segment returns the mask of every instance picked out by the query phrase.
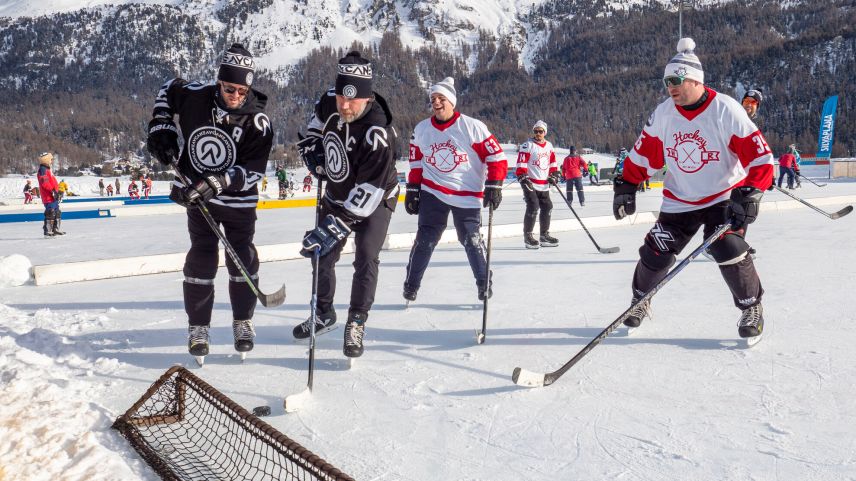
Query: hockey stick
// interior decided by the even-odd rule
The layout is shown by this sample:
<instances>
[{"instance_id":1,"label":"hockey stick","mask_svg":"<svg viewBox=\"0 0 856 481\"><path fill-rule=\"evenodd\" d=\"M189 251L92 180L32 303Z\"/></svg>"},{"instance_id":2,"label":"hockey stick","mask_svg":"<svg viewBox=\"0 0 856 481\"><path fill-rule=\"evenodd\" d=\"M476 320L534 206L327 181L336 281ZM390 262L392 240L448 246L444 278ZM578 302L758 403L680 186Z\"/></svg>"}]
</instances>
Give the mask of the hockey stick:
<instances>
[{"instance_id":1,"label":"hockey stick","mask_svg":"<svg viewBox=\"0 0 856 481\"><path fill-rule=\"evenodd\" d=\"M800 177L815 185L819 187L824 187L828 184L819 184L815 182L814 181L798 172L796 172L796 176Z\"/></svg>"},{"instance_id":2,"label":"hockey stick","mask_svg":"<svg viewBox=\"0 0 856 481\"><path fill-rule=\"evenodd\" d=\"M573 208L571 204L567 198L561 190L558 185L554 185L556 190L563 199L586 233L600 253L606 254L611 253L616 253L620 251L619 247L615 247L601 248L597 243L584 224Z\"/></svg>"},{"instance_id":3,"label":"hockey stick","mask_svg":"<svg viewBox=\"0 0 856 481\"><path fill-rule=\"evenodd\" d=\"M312 291L310 305L310 334L307 387L300 393L288 396L283 400L283 406L286 412L293 412L299 410L310 398L313 386L316 337L317 298L318 282L318 267L320 259L320 246L313 252ZM321 204L322 194L322 181L319 176L318 181L316 204L316 218L315 227L317 228L320 221Z\"/></svg>"},{"instance_id":4,"label":"hockey stick","mask_svg":"<svg viewBox=\"0 0 856 481\"><path fill-rule=\"evenodd\" d=\"M486 335L486 329L488 309L488 303L491 286L492 274L490 268L492 241L492 228L494 213L493 205L491 204L489 208L488 235L487 243L486 264L487 273L486 275L484 295L483 306L483 311L482 328L477 334L477 343L482 345L485 341Z\"/></svg>"},{"instance_id":5,"label":"hockey stick","mask_svg":"<svg viewBox=\"0 0 856 481\"><path fill-rule=\"evenodd\" d=\"M833 213L829 213L796 196L777 186L773 185L774 188L779 191L803 204L833 220L837 219L846 215L853 211L853 206L851 205L846 206L838 211Z\"/></svg>"},{"instance_id":6,"label":"hockey stick","mask_svg":"<svg viewBox=\"0 0 856 481\"><path fill-rule=\"evenodd\" d=\"M721 226L698 247L668 273L663 279L647 292L626 310L581 350L566 363L557 370L549 373L537 373L517 367L513 370L512 379L515 384L528 387L540 387L552 384L623 323L633 309L651 298L694 259L730 229L731 225L727 223Z\"/></svg>"},{"instance_id":7,"label":"hockey stick","mask_svg":"<svg viewBox=\"0 0 856 481\"><path fill-rule=\"evenodd\" d=\"M203 201L196 204L208 224L218 237L227 253L238 269L251 290L264 307L275 307L284 303L286 296L285 283L276 292L269 294L262 293L248 272L248 270L211 215ZM192 187L190 180L179 169L178 160L173 158L171 163L177 176L185 186Z\"/></svg>"}]
</instances>

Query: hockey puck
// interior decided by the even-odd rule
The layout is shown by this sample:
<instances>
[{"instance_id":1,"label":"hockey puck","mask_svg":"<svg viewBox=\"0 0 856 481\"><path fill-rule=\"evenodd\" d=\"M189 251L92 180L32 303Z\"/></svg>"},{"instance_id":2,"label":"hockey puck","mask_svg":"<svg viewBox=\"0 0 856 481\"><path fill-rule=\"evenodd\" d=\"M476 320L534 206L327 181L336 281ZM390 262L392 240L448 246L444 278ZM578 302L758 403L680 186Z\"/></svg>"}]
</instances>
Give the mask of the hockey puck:
<instances>
[{"instance_id":1,"label":"hockey puck","mask_svg":"<svg viewBox=\"0 0 856 481\"><path fill-rule=\"evenodd\" d=\"M271 414L271 410L270 406L264 405L266 406L258 406L254 408L253 409L253 413L255 416L260 417L267 416Z\"/></svg>"}]
</instances>

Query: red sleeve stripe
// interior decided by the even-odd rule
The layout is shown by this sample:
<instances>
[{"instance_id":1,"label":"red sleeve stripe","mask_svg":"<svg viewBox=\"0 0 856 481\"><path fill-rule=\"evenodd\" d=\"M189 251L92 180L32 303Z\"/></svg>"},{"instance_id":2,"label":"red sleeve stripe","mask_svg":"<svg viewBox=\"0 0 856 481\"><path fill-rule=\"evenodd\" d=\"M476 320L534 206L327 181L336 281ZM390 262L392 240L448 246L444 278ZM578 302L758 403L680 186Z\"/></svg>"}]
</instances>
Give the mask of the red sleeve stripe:
<instances>
[{"instance_id":1,"label":"red sleeve stripe","mask_svg":"<svg viewBox=\"0 0 856 481\"><path fill-rule=\"evenodd\" d=\"M504 159L487 163L487 179L485 180L492 181L501 181L506 177L507 173L507 161Z\"/></svg>"},{"instance_id":2,"label":"red sleeve stripe","mask_svg":"<svg viewBox=\"0 0 856 481\"><path fill-rule=\"evenodd\" d=\"M768 145L762 134L757 130L746 137L742 137L732 136L729 142L729 149L735 153L739 159L743 167L747 167L751 162L758 158L771 153Z\"/></svg>"},{"instance_id":3,"label":"red sleeve stripe","mask_svg":"<svg viewBox=\"0 0 856 481\"><path fill-rule=\"evenodd\" d=\"M639 184L649 177L647 171L644 167L638 166L631 161L629 157L624 160L624 169L621 177L628 182L635 184Z\"/></svg>"},{"instance_id":4,"label":"red sleeve stripe","mask_svg":"<svg viewBox=\"0 0 856 481\"><path fill-rule=\"evenodd\" d=\"M411 169L408 175L408 183L422 183L422 168L411 168Z\"/></svg>"},{"instance_id":5,"label":"red sleeve stripe","mask_svg":"<svg viewBox=\"0 0 856 481\"><path fill-rule=\"evenodd\" d=\"M773 165L767 164L763 164L749 169L748 175L741 185L754 187L764 191L772 185L774 169Z\"/></svg>"}]
</instances>

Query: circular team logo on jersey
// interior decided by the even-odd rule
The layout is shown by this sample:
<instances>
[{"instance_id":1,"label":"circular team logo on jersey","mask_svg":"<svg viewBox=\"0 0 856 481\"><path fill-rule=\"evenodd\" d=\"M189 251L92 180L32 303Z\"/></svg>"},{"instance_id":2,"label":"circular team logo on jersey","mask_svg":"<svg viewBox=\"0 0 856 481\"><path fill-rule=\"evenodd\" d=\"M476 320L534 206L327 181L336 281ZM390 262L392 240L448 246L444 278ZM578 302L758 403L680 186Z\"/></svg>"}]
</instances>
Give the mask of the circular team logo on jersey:
<instances>
[{"instance_id":1,"label":"circular team logo on jersey","mask_svg":"<svg viewBox=\"0 0 856 481\"><path fill-rule=\"evenodd\" d=\"M233 141L226 132L211 126L203 126L192 132L188 139L188 152L191 163L198 172L222 171L234 165L236 158L236 147Z\"/></svg>"},{"instance_id":2,"label":"circular team logo on jersey","mask_svg":"<svg viewBox=\"0 0 856 481\"><path fill-rule=\"evenodd\" d=\"M687 173L693 173L699 171L709 162L719 162L720 151L708 150L708 142L697 130L689 133L679 132L673 134L674 142L673 147L666 147L666 155L674 161L680 170Z\"/></svg>"},{"instance_id":3,"label":"circular team logo on jersey","mask_svg":"<svg viewBox=\"0 0 856 481\"><path fill-rule=\"evenodd\" d=\"M448 141L431 145L431 155L425 160L429 165L433 165L439 172L447 173L455 170L457 166L468 161L467 153L459 153L456 145L450 140Z\"/></svg>"},{"instance_id":4,"label":"circular team logo on jersey","mask_svg":"<svg viewBox=\"0 0 856 481\"><path fill-rule=\"evenodd\" d=\"M326 161L326 175L332 182L339 183L345 180L349 173L349 168L346 150L339 137L333 132L328 132L325 136L323 141Z\"/></svg>"}]
</instances>

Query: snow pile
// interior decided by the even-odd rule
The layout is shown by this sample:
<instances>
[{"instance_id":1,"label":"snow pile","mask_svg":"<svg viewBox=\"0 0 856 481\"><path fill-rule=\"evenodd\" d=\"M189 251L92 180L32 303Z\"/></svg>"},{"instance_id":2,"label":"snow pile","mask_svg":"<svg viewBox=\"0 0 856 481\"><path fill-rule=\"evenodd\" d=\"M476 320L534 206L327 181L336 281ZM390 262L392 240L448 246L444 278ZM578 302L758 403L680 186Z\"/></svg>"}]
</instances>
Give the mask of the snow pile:
<instances>
[{"instance_id":1,"label":"snow pile","mask_svg":"<svg viewBox=\"0 0 856 481\"><path fill-rule=\"evenodd\" d=\"M14 254L4 257L0 257L0 287L5 287L20 286L30 280L32 264L28 258L19 254Z\"/></svg>"},{"instance_id":2,"label":"snow pile","mask_svg":"<svg viewBox=\"0 0 856 481\"><path fill-rule=\"evenodd\" d=\"M93 480L133 479L137 477L123 458L127 449L119 436L108 429L114 415L96 403L103 391L118 382L109 378L119 370L120 362L103 358L94 358L89 341L76 339L73 335L105 328L109 320L106 316L82 312L58 314L44 308L31 315L0 304L0 375L0 463L0 478L24 480L82 479Z\"/></svg>"}]
</instances>

